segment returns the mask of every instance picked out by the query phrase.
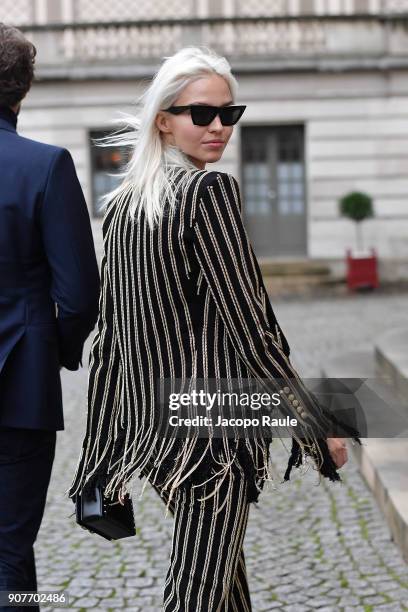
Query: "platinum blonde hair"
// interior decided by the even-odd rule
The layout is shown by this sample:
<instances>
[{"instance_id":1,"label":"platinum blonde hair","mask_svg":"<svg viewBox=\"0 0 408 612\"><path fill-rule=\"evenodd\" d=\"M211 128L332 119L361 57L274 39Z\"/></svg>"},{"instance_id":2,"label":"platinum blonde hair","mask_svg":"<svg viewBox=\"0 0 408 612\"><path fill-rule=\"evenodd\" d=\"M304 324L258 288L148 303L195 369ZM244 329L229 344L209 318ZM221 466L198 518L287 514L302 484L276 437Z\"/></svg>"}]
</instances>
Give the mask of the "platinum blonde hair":
<instances>
[{"instance_id":1,"label":"platinum blonde hair","mask_svg":"<svg viewBox=\"0 0 408 612\"><path fill-rule=\"evenodd\" d=\"M215 74L222 76L229 86L233 100L235 100L238 87L237 81L232 74L229 62L223 57L206 47L187 46L171 56L167 56L146 90L137 100L138 114L123 115L121 119L115 121L123 126L108 136L96 141L99 146L114 146L130 147L131 155L119 177L121 181L119 186L101 198L101 209L105 209L110 201L129 194L129 211L132 219L140 219L142 208L151 229L163 215L165 201L168 200L171 207L175 207L177 191L174 187L174 180L182 167L186 172L180 182L188 181L192 173L199 170L188 157L177 147L165 143L155 122L158 111L173 105L186 85L204 76Z\"/></svg>"}]
</instances>

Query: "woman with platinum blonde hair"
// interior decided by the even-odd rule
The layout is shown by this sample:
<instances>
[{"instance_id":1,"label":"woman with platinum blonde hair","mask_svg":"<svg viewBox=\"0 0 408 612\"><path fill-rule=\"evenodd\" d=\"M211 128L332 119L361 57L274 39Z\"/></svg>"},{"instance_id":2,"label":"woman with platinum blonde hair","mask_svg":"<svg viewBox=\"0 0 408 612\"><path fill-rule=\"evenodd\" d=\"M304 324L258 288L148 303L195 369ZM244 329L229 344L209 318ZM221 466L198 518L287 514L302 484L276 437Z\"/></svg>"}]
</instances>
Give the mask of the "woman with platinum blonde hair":
<instances>
[{"instance_id":1,"label":"woman with platinum blonde hair","mask_svg":"<svg viewBox=\"0 0 408 612\"><path fill-rule=\"evenodd\" d=\"M135 473L150 482L174 517L172 552L164 589L164 611L251 611L243 548L250 502L256 502L265 482L273 480L269 462L270 427L250 436L244 428L216 425L220 403L211 406L211 418L191 433L188 421L174 434L173 417L210 415L208 404L200 413L193 401L175 412L162 388L173 391L196 391L195 382L203 380L206 391L211 381L227 381L229 387L244 389L250 380L279 395L281 414L291 418L292 449L284 480L288 480L292 465L299 466L308 459L320 475L341 481L337 471L347 460L344 438L328 438L332 422L294 370L289 359L289 346L278 324L264 286L259 266L242 221L242 206L238 181L229 173L207 170L206 165L219 161L246 106L236 104L237 84L227 60L205 47L187 47L166 58L140 100L139 116L128 118L128 131L113 134L105 144L121 144L130 148L131 155L118 188L107 195L103 226L104 250L101 268L101 291L97 329L90 352L87 427L75 476L68 493L73 500L99 482L105 485L105 497L123 502L125 492Z\"/></svg>"}]
</instances>

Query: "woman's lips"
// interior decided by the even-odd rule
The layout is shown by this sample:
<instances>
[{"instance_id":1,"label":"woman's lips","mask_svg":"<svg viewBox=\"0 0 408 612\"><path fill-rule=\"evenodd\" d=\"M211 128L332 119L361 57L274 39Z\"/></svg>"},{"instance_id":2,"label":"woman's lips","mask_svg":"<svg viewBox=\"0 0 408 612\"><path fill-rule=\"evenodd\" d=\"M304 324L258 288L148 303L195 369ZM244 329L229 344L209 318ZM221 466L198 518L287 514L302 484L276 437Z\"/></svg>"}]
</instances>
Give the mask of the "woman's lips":
<instances>
[{"instance_id":1,"label":"woman's lips","mask_svg":"<svg viewBox=\"0 0 408 612\"><path fill-rule=\"evenodd\" d=\"M203 144L211 148L218 148L222 147L224 143L220 141L212 141L208 142L204 142Z\"/></svg>"}]
</instances>

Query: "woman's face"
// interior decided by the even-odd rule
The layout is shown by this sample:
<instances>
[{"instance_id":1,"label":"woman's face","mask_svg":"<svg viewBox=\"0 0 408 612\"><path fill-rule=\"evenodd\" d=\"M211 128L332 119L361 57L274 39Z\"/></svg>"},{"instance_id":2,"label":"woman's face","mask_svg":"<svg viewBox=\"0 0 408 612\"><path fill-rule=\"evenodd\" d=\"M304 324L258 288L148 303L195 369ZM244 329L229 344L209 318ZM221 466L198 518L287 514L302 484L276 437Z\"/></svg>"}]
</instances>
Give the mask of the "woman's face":
<instances>
[{"instance_id":1,"label":"woman's face","mask_svg":"<svg viewBox=\"0 0 408 612\"><path fill-rule=\"evenodd\" d=\"M204 169L207 162L212 163L220 159L232 133L234 126L223 126L218 114L208 126L200 126L193 124L189 110L178 115L167 112L159 111L156 120L156 125L161 131L163 137L168 144L174 145L184 152L199 169ZM186 86L172 106L179 106L193 104L205 104L215 106L223 106L233 104L231 93L225 78L215 74L202 77ZM211 145L209 141L221 141L220 145Z\"/></svg>"}]
</instances>

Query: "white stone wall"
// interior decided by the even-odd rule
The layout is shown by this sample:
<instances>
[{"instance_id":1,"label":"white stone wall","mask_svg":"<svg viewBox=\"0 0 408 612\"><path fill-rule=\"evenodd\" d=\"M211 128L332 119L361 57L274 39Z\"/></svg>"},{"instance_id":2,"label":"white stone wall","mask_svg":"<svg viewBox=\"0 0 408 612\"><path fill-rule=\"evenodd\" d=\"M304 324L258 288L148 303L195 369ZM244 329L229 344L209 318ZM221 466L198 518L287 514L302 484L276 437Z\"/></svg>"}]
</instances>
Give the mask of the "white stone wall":
<instances>
[{"instance_id":1,"label":"white stone wall","mask_svg":"<svg viewBox=\"0 0 408 612\"><path fill-rule=\"evenodd\" d=\"M224 16L274 16L312 14L321 15L349 15L357 13L404 13L408 11L408 0L117 0L113 2L109 0L0 0L0 21L14 24L51 23L56 21L71 22L90 22L94 21L109 22L133 20L193 17Z\"/></svg>"}]
</instances>

